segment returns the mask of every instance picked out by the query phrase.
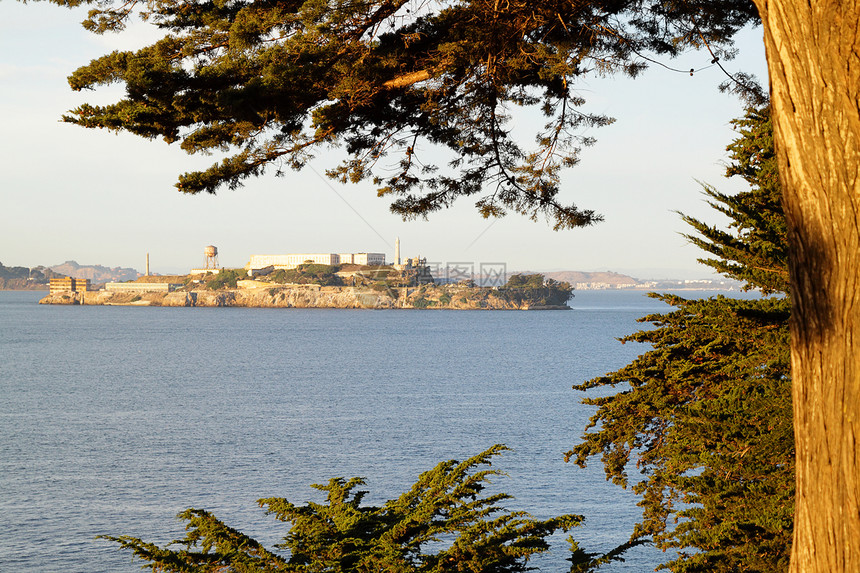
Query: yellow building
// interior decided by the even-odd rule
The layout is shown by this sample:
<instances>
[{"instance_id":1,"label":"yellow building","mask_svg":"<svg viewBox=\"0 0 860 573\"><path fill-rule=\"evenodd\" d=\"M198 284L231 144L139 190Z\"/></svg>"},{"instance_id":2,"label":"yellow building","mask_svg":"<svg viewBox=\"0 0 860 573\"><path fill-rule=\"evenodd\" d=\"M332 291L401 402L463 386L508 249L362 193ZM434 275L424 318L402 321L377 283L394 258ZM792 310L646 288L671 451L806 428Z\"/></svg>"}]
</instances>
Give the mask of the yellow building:
<instances>
[{"instance_id":1,"label":"yellow building","mask_svg":"<svg viewBox=\"0 0 860 573\"><path fill-rule=\"evenodd\" d=\"M86 292L90 290L90 279L78 279L70 277L66 277L62 278L54 278L50 279L50 294L66 292Z\"/></svg>"}]
</instances>

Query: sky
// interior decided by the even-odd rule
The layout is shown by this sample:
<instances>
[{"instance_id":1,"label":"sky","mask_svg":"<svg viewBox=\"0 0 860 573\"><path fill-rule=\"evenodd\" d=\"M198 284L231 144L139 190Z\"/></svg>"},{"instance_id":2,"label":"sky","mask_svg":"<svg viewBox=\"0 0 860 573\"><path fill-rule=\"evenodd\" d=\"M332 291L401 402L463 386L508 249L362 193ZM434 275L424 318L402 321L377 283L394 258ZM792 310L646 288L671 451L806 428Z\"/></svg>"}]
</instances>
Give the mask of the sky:
<instances>
[{"instance_id":1,"label":"sky","mask_svg":"<svg viewBox=\"0 0 860 573\"><path fill-rule=\"evenodd\" d=\"M85 13L41 2L24 4L1 0L0 15L0 263L9 266L51 266L75 259L79 264L144 269L147 253L153 274L183 273L204 263L204 246L217 245L222 267L243 267L252 254L383 252L393 260L395 238L400 237L402 256L420 256L440 265L506 264L508 271L614 271L640 278L712 278L711 270L695 262L703 254L682 235L688 231L678 211L724 227L726 220L707 205L699 183L708 183L729 194L744 190L744 181L723 177L728 159L725 149L735 135L729 121L743 114L743 102L716 89L726 77L715 66L691 75L653 66L639 79L597 78L579 84L576 91L587 100L584 110L615 117L616 123L587 133L598 141L583 152L580 164L563 174L560 201L603 214L604 221L588 228L556 232L543 218L534 222L514 213L500 219L483 219L468 198L426 220L404 221L389 212L386 198L378 198L371 183L341 185L320 175L333 161L322 153L304 171L276 178L271 171L234 191L224 189L216 195L182 195L174 187L178 174L210 166L216 158L186 155L177 145L61 123L62 114L82 103L105 104L123 97L121 85L80 93L70 90L66 78L78 67L114 49L132 49L155 40L157 31L142 23L119 35L96 36L79 26ZM767 81L761 28L744 31L738 40L739 56L725 66L731 71L743 70ZM707 52L663 62L677 69L703 68L711 62Z\"/></svg>"}]
</instances>

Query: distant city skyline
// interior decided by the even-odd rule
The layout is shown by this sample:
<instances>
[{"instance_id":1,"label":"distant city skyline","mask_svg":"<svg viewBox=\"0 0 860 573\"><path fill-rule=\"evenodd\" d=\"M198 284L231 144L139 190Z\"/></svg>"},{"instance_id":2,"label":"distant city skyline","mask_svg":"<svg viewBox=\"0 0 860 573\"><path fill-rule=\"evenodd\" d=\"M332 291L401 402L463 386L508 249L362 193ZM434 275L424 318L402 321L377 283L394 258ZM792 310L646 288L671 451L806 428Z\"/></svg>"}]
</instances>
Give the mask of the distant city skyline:
<instances>
[{"instance_id":1,"label":"distant city skyline","mask_svg":"<svg viewBox=\"0 0 860 573\"><path fill-rule=\"evenodd\" d=\"M143 269L149 252L152 273L174 274L201 265L204 245L217 245L222 267L242 267L252 254L302 252L383 252L393 261L395 237L400 236L402 257L421 256L438 263L503 263L513 271L613 271L639 278L693 278L712 275L695 261L704 255L681 235L688 231L675 210L724 226L725 220L706 205L697 180L731 193L744 189L743 181L725 180L726 148L735 135L729 121L743 114L743 104L735 97L719 93L716 86L726 78L715 66L691 76L654 66L640 79L594 79L576 87L587 102L584 110L616 117L617 123L588 133L597 139L596 145L583 151L581 164L562 175L562 201L603 214L605 221L589 228L554 233L545 221L532 222L514 213L497 220L483 220L467 199L425 221L402 222L368 183L344 186L321 176L338 151L312 161L304 171L247 180L246 187L212 196L186 196L173 188L178 174L211 164L218 158L189 156L175 146L131 136L84 129L60 122L61 114L83 102L107 103L123 96L119 85L85 93L73 93L64 79L79 66L114 49L128 49L155 37L147 25L133 25L128 34L96 36L79 27L86 10L69 10L43 3L0 2L0 120L5 136L0 146L4 169L0 170L4 220L0 233L0 262L8 266L53 266L72 259L81 264ZM751 72L767 82L760 28L741 34L739 59L725 63L729 69ZM705 53L665 62L678 69L700 68L710 60ZM515 116L518 122L539 121L525 113Z\"/></svg>"}]
</instances>

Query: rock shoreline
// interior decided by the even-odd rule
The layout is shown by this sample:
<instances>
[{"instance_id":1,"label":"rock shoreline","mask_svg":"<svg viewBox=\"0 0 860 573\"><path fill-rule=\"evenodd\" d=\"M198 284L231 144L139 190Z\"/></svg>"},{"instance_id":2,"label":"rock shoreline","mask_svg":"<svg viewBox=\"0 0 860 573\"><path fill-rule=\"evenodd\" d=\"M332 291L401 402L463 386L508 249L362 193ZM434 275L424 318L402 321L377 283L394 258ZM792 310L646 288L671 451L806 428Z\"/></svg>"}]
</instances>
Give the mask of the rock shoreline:
<instances>
[{"instance_id":1,"label":"rock shoreline","mask_svg":"<svg viewBox=\"0 0 860 573\"><path fill-rule=\"evenodd\" d=\"M60 293L50 294L39 301L40 304L146 306L177 307L241 307L264 308L334 308L347 309L510 310L570 310L568 306L531 305L527 302L510 301L488 288L450 287L434 286L389 288L379 291L363 287L320 287L316 285L300 286L224 289L215 291L202 289L182 290L171 292L126 293L102 291L95 291L83 293Z\"/></svg>"}]
</instances>

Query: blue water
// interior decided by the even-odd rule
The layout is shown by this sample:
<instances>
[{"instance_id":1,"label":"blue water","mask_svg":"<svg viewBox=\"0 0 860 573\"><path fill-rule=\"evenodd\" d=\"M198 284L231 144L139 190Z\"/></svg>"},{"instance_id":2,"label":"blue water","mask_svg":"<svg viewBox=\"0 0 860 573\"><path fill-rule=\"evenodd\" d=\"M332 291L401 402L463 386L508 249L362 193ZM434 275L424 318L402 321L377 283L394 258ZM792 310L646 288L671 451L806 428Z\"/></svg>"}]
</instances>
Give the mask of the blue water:
<instances>
[{"instance_id":1,"label":"blue water","mask_svg":"<svg viewBox=\"0 0 860 573\"><path fill-rule=\"evenodd\" d=\"M634 496L606 482L599 461L584 469L562 462L562 453L575 444L592 411L570 386L624 365L645 349L614 340L638 328L635 318L666 307L635 292L578 292L570 312L403 311L45 306L34 304L43 293L0 291L0 571L138 572L141 563L96 535L129 534L162 544L183 535L183 525L174 516L186 507L205 508L271 548L286 532L286 526L263 514L254 502L261 497L283 496L296 503L322 499L309 485L337 477L367 477L368 503L381 503L407 489L421 472L446 459L463 459L500 442L513 448L495 464L510 475L493 486L516 496L509 509L524 509L541 518L568 512L586 515L586 525L571 532L588 551L606 550L626 540L638 515ZM604 571L648 571L669 557L647 546L630 552L626 561ZM566 571L564 535L549 554L533 563L545 571Z\"/></svg>"}]
</instances>

